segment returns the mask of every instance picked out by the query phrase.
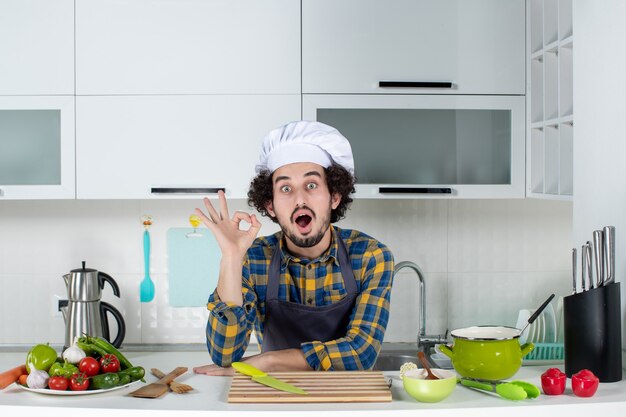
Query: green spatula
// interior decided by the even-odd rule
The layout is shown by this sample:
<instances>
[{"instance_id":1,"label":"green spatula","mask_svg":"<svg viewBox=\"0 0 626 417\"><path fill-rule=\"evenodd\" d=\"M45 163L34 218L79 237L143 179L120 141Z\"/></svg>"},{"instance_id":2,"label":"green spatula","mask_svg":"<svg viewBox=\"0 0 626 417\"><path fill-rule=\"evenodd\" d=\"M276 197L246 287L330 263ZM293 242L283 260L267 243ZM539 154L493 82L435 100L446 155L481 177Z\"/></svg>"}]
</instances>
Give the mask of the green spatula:
<instances>
[{"instance_id":1,"label":"green spatula","mask_svg":"<svg viewBox=\"0 0 626 417\"><path fill-rule=\"evenodd\" d=\"M539 388L533 384L523 381L508 381L506 382L478 380L466 378L461 378L460 383L467 387L496 393L501 397L506 399L516 401L535 398L539 396L540 394Z\"/></svg>"}]
</instances>

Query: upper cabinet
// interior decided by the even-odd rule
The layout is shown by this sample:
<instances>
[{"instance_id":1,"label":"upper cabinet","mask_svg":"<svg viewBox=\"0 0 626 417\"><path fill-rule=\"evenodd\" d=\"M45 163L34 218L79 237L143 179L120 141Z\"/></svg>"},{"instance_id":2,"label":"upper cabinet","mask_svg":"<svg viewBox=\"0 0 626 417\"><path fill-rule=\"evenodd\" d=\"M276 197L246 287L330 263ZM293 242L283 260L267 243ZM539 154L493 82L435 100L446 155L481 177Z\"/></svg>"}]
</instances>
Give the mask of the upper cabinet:
<instances>
[{"instance_id":1,"label":"upper cabinet","mask_svg":"<svg viewBox=\"0 0 626 417\"><path fill-rule=\"evenodd\" d=\"M15 199L56 199L75 198L75 150L74 96L0 96L0 200Z\"/></svg>"},{"instance_id":2,"label":"upper cabinet","mask_svg":"<svg viewBox=\"0 0 626 417\"><path fill-rule=\"evenodd\" d=\"M525 0L519 0L331 0L302 0L302 93L377 94L484 94L525 95Z\"/></svg>"},{"instance_id":3,"label":"upper cabinet","mask_svg":"<svg viewBox=\"0 0 626 417\"><path fill-rule=\"evenodd\" d=\"M0 8L0 95L59 95L74 94L74 0L1 0Z\"/></svg>"},{"instance_id":4,"label":"upper cabinet","mask_svg":"<svg viewBox=\"0 0 626 417\"><path fill-rule=\"evenodd\" d=\"M77 95L142 94L300 94L300 3L292 0L269 0L260 2L255 0L230 1L226 0L76 0L76 91Z\"/></svg>"},{"instance_id":5,"label":"upper cabinet","mask_svg":"<svg viewBox=\"0 0 626 417\"><path fill-rule=\"evenodd\" d=\"M529 0L528 5L528 66L529 82L527 96L527 122L529 126L527 141L527 196L539 198L571 200L573 193L573 147L574 125L573 92L573 29L572 0Z\"/></svg>"},{"instance_id":6,"label":"upper cabinet","mask_svg":"<svg viewBox=\"0 0 626 417\"><path fill-rule=\"evenodd\" d=\"M258 152L262 137L277 126L300 118L300 95L178 95L174 96L99 96L77 97L77 129L79 141L77 152L77 198L82 199L106 199L199 198L216 193L218 189L223 189L229 198L246 198L248 187L254 175L254 168L258 161Z\"/></svg>"}]
</instances>

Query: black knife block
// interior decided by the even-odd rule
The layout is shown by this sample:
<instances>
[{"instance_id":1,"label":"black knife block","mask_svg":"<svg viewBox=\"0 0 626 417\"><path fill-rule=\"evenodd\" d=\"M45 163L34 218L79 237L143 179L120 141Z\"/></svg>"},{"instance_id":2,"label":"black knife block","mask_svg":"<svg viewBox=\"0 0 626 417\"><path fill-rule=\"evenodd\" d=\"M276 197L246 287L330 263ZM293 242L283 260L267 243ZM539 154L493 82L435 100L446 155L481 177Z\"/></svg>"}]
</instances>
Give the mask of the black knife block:
<instances>
[{"instance_id":1,"label":"black knife block","mask_svg":"<svg viewBox=\"0 0 626 417\"><path fill-rule=\"evenodd\" d=\"M583 369L589 369L603 382L614 382L622 380L621 324L620 283L613 283L569 296L564 298L564 351L565 373L569 377Z\"/></svg>"}]
</instances>

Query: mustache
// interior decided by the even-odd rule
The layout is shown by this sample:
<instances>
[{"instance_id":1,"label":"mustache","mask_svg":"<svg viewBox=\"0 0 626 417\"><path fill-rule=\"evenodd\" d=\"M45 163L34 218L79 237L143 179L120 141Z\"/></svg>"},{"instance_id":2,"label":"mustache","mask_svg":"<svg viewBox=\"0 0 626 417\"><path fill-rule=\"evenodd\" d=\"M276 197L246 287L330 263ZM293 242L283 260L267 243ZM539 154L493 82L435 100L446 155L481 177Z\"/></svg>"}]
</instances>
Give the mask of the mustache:
<instances>
[{"instance_id":1,"label":"mustache","mask_svg":"<svg viewBox=\"0 0 626 417\"><path fill-rule=\"evenodd\" d=\"M305 205L297 207L292 211L290 218L293 224L294 215L295 215L297 211L302 210L306 210L310 212L312 218L316 218L316 215L314 211L307 206Z\"/></svg>"}]
</instances>

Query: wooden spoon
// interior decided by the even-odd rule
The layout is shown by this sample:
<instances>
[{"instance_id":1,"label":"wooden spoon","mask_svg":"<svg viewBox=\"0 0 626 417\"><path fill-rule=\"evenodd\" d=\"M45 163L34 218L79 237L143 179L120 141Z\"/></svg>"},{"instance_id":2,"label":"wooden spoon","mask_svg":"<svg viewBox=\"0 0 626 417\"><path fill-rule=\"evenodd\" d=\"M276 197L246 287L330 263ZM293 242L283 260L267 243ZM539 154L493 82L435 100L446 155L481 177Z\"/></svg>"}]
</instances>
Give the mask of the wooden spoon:
<instances>
[{"instance_id":1,"label":"wooden spoon","mask_svg":"<svg viewBox=\"0 0 626 417\"><path fill-rule=\"evenodd\" d=\"M426 379L429 380L436 380L440 379L440 378L433 374L427 361L425 355L422 351L418 351L418 357L422 365L427 372L427 376Z\"/></svg>"}]
</instances>

